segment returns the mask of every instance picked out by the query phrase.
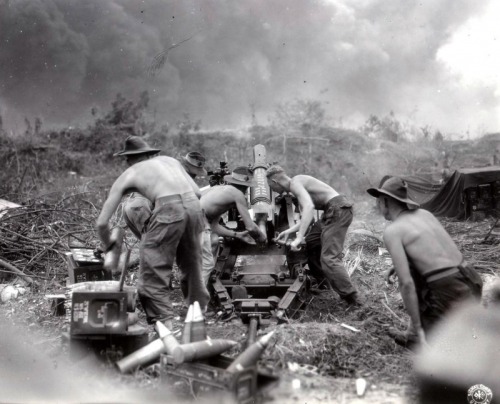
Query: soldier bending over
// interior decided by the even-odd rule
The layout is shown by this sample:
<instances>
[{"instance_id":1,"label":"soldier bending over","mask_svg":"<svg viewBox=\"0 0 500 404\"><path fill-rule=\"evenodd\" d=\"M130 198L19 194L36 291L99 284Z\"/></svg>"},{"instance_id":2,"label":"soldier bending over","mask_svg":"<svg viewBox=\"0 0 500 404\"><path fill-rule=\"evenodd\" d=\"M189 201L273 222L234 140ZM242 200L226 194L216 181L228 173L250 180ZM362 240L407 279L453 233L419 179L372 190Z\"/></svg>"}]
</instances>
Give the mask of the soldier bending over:
<instances>
[{"instance_id":1,"label":"soldier bending over","mask_svg":"<svg viewBox=\"0 0 500 404\"><path fill-rule=\"evenodd\" d=\"M353 285L342 261L343 247L347 230L353 219L352 204L345 196L339 194L331 187L325 183L313 177L306 175L298 175L291 178L287 175L282 167L275 165L268 168L267 175L271 189L278 193L289 192L297 198L301 213L301 220L295 225L279 234L277 239L286 238L293 232L297 232L295 240L291 244L291 249L297 251L304 240L309 241L306 237L306 233L313 220L314 209L323 211L320 222L314 225L316 233L316 242L320 243L321 265L322 272L334 290L349 304L361 305L363 303L359 293ZM308 246L308 252L314 248Z\"/></svg>"},{"instance_id":2,"label":"soldier bending over","mask_svg":"<svg viewBox=\"0 0 500 404\"><path fill-rule=\"evenodd\" d=\"M198 187L176 159L164 156L157 156L144 160L144 155L139 157L135 151L145 145L132 136L126 141L125 150L119 154L126 157L131 166L119 176L112 186L108 197L97 220L97 232L107 252L111 248L109 222L123 195L130 192L138 192L154 204L154 208L140 240L140 271L138 283L138 292L141 303L145 311L148 322L162 321L169 325L174 315L169 297L171 287L172 267L175 258L179 266L181 289L187 304L198 301L203 308L208 304L209 294L202 280L201 271L202 260L200 239L204 226L204 220L199 200L200 192Z\"/></svg>"},{"instance_id":3,"label":"soldier bending over","mask_svg":"<svg viewBox=\"0 0 500 404\"><path fill-rule=\"evenodd\" d=\"M480 299L482 288L482 280L475 270L463 260L463 256L450 236L435 217L429 212L423 209L419 209L419 205L408 197L406 184L401 178L393 177L386 180L379 189L371 188L366 191L377 199L377 204L384 218L393 222L384 230L384 242L392 258L395 272L399 280L400 289L406 309L410 316L412 325L406 334L392 332L397 342L408 347L418 342L425 343L425 334L459 302L473 296Z\"/></svg>"}]
</instances>

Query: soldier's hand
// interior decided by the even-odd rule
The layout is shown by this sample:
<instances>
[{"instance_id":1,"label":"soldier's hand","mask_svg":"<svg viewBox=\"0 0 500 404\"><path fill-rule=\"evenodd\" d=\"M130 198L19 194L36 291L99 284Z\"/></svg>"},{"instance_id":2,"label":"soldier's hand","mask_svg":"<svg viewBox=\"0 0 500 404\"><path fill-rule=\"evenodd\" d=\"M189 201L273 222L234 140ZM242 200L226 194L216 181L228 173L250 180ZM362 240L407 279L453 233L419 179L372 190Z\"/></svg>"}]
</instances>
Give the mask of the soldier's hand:
<instances>
[{"instance_id":1,"label":"soldier's hand","mask_svg":"<svg viewBox=\"0 0 500 404\"><path fill-rule=\"evenodd\" d=\"M287 230L284 231L278 234L278 237L277 235L276 240L280 240L280 239L284 238L285 243L286 242L290 234L291 233Z\"/></svg>"},{"instance_id":2,"label":"soldier's hand","mask_svg":"<svg viewBox=\"0 0 500 404\"><path fill-rule=\"evenodd\" d=\"M255 245L257 244L255 240L250 236L248 231L243 231L239 233L238 234L238 238L242 241L248 244Z\"/></svg>"},{"instance_id":3,"label":"soldier's hand","mask_svg":"<svg viewBox=\"0 0 500 404\"><path fill-rule=\"evenodd\" d=\"M303 241L303 237L297 236L294 241L290 244L290 247L291 251L300 251L300 250L302 247Z\"/></svg>"},{"instance_id":4,"label":"soldier's hand","mask_svg":"<svg viewBox=\"0 0 500 404\"><path fill-rule=\"evenodd\" d=\"M267 236L263 233L261 232L258 240L256 240L260 243L266 243L267 241Z\"/></svg>"},{"instance_id":5,"label":"soldier's hand","mask_svg":"<svg viewBox=\"0 0 500 404\"><path fill-rule=\"evenodd\" d=\"M394 279L391 278L395 275L395 269L393 266L392 268L387 271L386 271L384 276L385 280L388 284L392 284L394 283Z\"/></svg>"}]
</instances>

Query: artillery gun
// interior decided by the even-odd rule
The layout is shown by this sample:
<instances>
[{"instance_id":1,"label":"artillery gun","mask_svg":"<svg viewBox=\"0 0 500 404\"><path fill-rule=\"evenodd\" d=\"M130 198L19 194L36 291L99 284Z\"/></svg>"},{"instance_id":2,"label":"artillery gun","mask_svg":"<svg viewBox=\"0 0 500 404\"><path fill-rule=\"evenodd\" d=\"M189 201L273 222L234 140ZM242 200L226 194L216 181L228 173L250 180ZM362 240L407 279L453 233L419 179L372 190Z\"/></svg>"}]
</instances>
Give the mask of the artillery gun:
<instances>
[{"instance_id":1,"label":"artillery gun","mask_svg":"<svg viewBox=\"0 0 500 404\"><path fill-rule=\"evenodd\" d=\"M249 167L253 174L253 184L246 193L250 212L254 221L267 236L267 241L263 244L251 245L234 238L222 238L214 270L209 283L213 303L227 315L237 314L249 327L249 343L253 343L258 326L274 321L283 321L294 316L305 303L309 286L307 274L307 259L304 249L298 252L292 251L286 243L275 243L275 238L280 232L294 225L299 216L291 195L280 196L272 191L267 181L266 170L269 165L266 158L266 148L262 145L256 145L253 150L254 160ZM226 225L236 230L245 230L244 223L239 219L236 209L228 211L228 221Z\"/></svg>"}]
</instances>

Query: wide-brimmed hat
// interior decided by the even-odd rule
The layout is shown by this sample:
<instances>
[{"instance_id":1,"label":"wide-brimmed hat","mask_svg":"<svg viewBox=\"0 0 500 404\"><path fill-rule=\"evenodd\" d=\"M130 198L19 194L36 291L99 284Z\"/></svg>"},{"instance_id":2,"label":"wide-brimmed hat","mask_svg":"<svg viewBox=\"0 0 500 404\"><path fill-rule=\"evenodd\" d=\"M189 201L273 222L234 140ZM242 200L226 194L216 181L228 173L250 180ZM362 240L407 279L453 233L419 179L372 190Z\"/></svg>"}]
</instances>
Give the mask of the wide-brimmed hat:
<instances>
[{"instance_id":1,"label":"wide-brimmed hat","mask_svg":"<svg viewBox=\"0 0 500 404\"><path fill-rule=\"evenodd\" d=\"M204 168L204 166L206 159L201 153L197 152L190 152L185 155L187 156L180 157L180 161L187 171L191 172L193 174L201 176L206 176L207 172Z\"/></svg>"},{"instance_id":2,"label":"wide-brimmed hat","mask_svg":"<svg viewBox=\"0 0 500 404\"><path fill-rule=\"evenodd\" d=\"M152 148L141 138L137 136L129 136L125 141L125 146L123 150L114 154L113 156L122 156L144 154L152 154L160 152L162 150Z\"/></svg>"},{"instance_id":3,"label":"wide-brimmed hat","mask_svg":"<svg viewBox=\"0 0 500 404\"><path fill-rule=\"evenodd\" d=\"M233 169L230 175L224 176L224 181L229 184L241 185L250 186L254 185L253 175L249 168L245 166L238 166Z\"/></svg>"},{"instance_id":4,"label":"wide-brimmed hat","mask_svg":"<svg viewBox=\"0 0 500 404\"><path fill-rule=\"evenodd\" d=\"M420 206L417 202L413 201L408 195L408 189L407 185L405 181L398 177L390 177L385 180L380 186L380 188L371 188L366 191L373 196L378 198L382 194L386 195L406 204L410 209L414 209Z\"/></svg>"}]
</instances>

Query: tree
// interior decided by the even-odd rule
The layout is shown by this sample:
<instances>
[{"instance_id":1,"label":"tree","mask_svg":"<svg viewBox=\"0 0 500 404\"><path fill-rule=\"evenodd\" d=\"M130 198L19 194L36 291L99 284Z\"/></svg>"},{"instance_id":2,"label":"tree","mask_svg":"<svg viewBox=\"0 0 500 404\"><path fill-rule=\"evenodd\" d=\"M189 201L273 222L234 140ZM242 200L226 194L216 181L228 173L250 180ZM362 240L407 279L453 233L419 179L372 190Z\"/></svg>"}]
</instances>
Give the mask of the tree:
<instances>
[{"instance_id":1,"label":"tree","mask_svg":"<svg viewBox=\"0 0 500 404\"><path fill-rule=\"evenodd\" d=\"M382 119L378 118L375 114L370 116L361 129L361 131L367 135L382 138L393 142L397 142L404 137L408 130L396 117L393 111L390 111L390 113Z\"/></svg>"},{"instance_id":2,"label":"tree","mask_svg":"<svg viewBox=\"0 0 500 404\"><path fill-rule=\"evenodd\" d=\"M444 137L442 133L438 130L437 130L434 135L434 139L433 137L434 142L439 143L439 144L443 143L444 139Z\"/></svg>"},{"instance_id":3,"label":"tree","mask_svg":"<svg viewBox=\"0 0 500 404\"><path fill-rule=\"evenodd\" d=\"M34 127L35 125L34 130L35 135L39 135L41 131L42 125L42 121L40 117L37 117L35 118Z\"/></svg>"},{"instance_id":4,"label":"tree","mask_svg":"<svg viewBox=\"0 0 500 404\"><path fill-rule=\"evenodd\" d=\"M320 101L306 100L294 100L296 101L282 103L278 104L274 115L273 124L280 129L284 130L287 132L298 132L302 135L307 137L312 136L324 125L326 113Z\"/></svg>"},{"instance_id":5,"label":"tree","mask_svg":"<svg viewBox=\"0 0 500 404\"><path fill-rule=\"evenodd\" d=\"M111 126L135 132L141 132L135 134L142 134L145 125L144 114L149 104L149 95L147 91L143 91L140 95L139 101L135 103L127 99L120 93L117 94L115 99L111 105L111 110L104 117L97 119L96 126ZM92 115L96 114L96 110L92 109Z\"/></svg>"}]
</instances>

